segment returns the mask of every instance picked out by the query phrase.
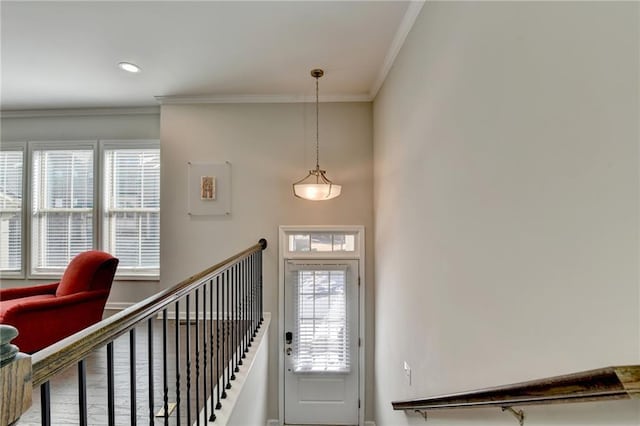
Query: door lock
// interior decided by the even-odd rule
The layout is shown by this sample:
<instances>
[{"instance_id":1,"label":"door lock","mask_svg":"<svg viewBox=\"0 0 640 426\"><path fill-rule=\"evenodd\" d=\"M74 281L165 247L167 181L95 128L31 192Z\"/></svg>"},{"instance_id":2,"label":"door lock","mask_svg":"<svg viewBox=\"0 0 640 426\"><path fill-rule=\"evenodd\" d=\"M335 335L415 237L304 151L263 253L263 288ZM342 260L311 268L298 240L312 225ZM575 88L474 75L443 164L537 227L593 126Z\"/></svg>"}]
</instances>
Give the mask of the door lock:
<instances>
[{"instance_id":1,"label":"door lock","mask_svg":"<svg viewBox=\"0 0 640 426\"><path fill-rule=\"evenodd\" d=\"M292 348L290 347L289 346L286 350L287 357L288 356L290 356L292 352Z\"/></svg>"}]
</instances>

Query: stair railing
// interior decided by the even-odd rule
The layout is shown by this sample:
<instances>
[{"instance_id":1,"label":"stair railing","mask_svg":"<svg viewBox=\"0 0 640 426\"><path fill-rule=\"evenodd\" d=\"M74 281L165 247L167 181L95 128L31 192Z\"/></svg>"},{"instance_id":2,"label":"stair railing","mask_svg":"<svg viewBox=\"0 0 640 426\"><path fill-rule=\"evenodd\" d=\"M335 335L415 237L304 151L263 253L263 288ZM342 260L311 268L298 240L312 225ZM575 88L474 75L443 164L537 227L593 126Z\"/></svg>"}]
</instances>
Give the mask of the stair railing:
<instances>
[{"instance_id":1,"label":"stair railing","mask_svg":"<svg viewBox=\"0 0 640 426\"><path fill-rule=\"evenodd\" d=\"M110 425L121 424L116 418L115 358L114 340L128 333L129 423L134 425L140 422L154 424L157 418L163 425L175 424L200 425L201 418L216 421L215 411L221 409L224 400L263 321L262 272L262 252L267 246L267 240L261 239L258 243L227 259L184 280L173 287L146 299L127 309L28 357L22 353L4 362L0 368L1 410L10 414L0 416L0 426L13 424L30 402L32 389L40 388L40 420L42 425L49 426L53 422L51 408L52 379L77 364L78 390L78 423L83 426L89 423L87 395L87 356L106 346L107 417L105 422ZM146 323L147 334L145 368L141 372L137 367L136 330ZM137 386L140 376L146 374L146 409L140 410ZM154 328L159 325L162 331L161 357L157 355ZM30 389L18 398L14 392L19 383ZM169 335L169 322L173 320L173 336ZM176 403L169 404L170 391Z\"/></svg>"}]
</instances>

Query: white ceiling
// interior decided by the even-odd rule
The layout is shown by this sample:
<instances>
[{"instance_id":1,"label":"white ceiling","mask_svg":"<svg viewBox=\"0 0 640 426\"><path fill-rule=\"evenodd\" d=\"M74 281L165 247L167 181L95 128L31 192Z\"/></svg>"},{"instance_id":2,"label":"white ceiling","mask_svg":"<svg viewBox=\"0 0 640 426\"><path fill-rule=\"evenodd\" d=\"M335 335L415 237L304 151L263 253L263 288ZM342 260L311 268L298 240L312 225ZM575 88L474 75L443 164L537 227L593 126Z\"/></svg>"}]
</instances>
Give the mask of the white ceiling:
<instances>
[{"instance_id":1,"label":"white ceiling","mask_svg":"<svg viewBox=\"0 0 640 426\"><path fill-rule=\"evenodd\" d=\"M261 101L296 101L313 98L315 87L309 70L318 67L325 69L325 76L320 79L320 94L326 100L370 100L376 93L421 6L407 1L226 1L137 1L106 1L32 2L3 0L0 4L0 56L1 62L0 101L3 110L66 108L124 107L158 105L158 95L163 102L192 101L194 97L216 102ZM143 69L139 74L126 73L117 67L119 61L134 62Z\"/></svg>"}]
</instances>

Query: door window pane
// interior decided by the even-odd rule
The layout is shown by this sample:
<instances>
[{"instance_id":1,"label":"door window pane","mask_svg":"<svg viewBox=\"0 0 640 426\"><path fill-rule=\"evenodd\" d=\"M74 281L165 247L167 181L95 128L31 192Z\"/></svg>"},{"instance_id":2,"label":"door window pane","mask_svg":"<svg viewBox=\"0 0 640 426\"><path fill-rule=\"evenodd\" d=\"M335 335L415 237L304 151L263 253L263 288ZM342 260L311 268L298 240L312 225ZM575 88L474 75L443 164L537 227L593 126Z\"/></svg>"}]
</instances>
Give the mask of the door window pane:
<instances>
[{"instance_id":1,"label":"door window pane","mask_svg":"<svg viewBox=\"0 0 640 426\"><path fill-rule=\"evenodd\" d=\"M299 372L349 372L350 368L346 300L346 270L300 270L297 275L294 292L295 301L296 333L294 337L294 371Z\"/></svg>"}]
</instances>

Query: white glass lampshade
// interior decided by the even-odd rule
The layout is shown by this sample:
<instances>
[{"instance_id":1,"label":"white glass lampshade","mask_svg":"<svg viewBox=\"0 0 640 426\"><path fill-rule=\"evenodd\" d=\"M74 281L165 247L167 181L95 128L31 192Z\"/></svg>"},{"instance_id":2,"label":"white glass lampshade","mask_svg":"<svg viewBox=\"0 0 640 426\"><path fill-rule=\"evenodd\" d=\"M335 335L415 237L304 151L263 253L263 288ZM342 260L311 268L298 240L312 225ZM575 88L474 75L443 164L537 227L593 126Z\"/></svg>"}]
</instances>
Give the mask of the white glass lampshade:
<instances>
[{"instance_id":1,"label":"white glass lampshade","mask_svg":"<svg viewBox=\"0 0 640 426\"><path fill-rule=\"evenodd\" d=\"M298 184L294 185L294 193L297 197L309 200L319 201L320 200L328 200L339 196L341 192L341 185L318 183L319 184L312 183L308 184Z\"/></svg>"}]
</instances>

